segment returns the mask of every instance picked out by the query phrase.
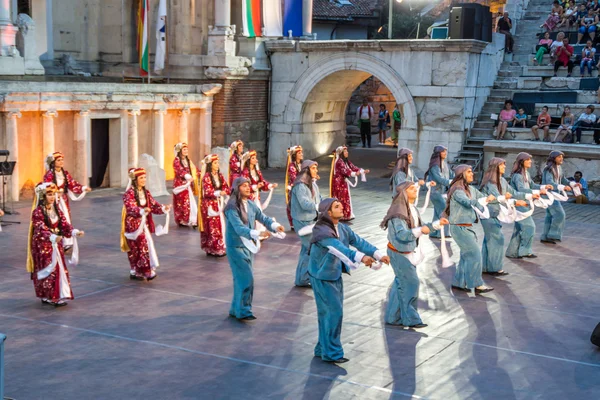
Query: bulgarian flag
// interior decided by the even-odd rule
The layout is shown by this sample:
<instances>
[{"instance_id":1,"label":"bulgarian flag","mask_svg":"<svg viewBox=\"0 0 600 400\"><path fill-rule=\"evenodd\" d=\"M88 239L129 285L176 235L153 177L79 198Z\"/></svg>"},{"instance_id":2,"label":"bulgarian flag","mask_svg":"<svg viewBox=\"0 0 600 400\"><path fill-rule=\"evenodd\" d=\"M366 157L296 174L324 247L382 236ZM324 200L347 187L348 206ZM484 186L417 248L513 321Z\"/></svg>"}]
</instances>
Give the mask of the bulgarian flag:
<instances>
[{"instance_id":1,"label":"bulgarian flag","mask_svg":"<svg viewBox=\"0 0 600 400\"><path fill-rule=\"evenodd\" d=\"M258 37L262 36L262 23L261 18L262 14L261 5L261 0L242 0L242 4L243 10L242 9L243 21L243 30L244 36L249 37Z\"/></svg>"},{"instance_id":2,"label":"bulgarian flag","mask_svg":"<svg viewBox=\"0 0 600 400\"><path fill-rule=\"evenodd\" d=\"M148 18L149 14L149 0L139 0L138 15L138 36L137 47L139 58L140 72L142 76L148 75L149 69L149 45L148 40L149 22Z\"/></svg>"}]
</instances>

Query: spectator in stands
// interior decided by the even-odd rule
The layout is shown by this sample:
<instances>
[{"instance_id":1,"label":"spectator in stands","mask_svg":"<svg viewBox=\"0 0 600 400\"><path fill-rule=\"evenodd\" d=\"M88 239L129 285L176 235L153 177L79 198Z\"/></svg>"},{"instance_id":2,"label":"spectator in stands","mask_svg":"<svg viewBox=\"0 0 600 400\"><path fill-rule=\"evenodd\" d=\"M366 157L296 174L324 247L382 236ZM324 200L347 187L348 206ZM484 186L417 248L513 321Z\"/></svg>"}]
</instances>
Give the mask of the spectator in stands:
<instances>
[{"instance_id":1,"label":"spectator in stands","mask_svg":"<svg viewBox=\"0 0 600 400\"><path fill-rule=\"evenodd\" d=\"M576 139L575 143L579 144L581 140L581 133L584 128L591 129L595 129L597 117L594 113L594 106L589 104L586 108L585 112L580 115L576 122L575 127Z\"/></svg>"},{"instance_id":2,"label":"spectator in stands","mask_svg":"<svg viewBox=\"0 0 600 400\"><path fill-rule=\"evenodd\" d=\"M540 141L538 130L542 129L544 133L544 141L549 141L549 130L551 121L551 117L548 111L548 106L543 106L542 110L537 119L537 124L532 127L532 132L534 136L534 141Z\"/></svg>"},{"instance_id":3,"label":"spectator in stands","mask_svg":"<svg viewBox=\"0 0 600 400\"><path fill-rule=\"evenodd\" d=\"M559 48L563 46L563 40L565 36L564 32L559 32L557 35L556 40L551 44L550 49L550 61L549 66L553 66L556 60L556 54Z\"/></svg>"},{"instance_id":4,"label":"spectator in stands","mask_svg":"<svg viewBox=\"0 0 600 400\"><path fill-rule=\"evenodd\" d=\"M595 18L596 20L595 11L593 10L585 11L585 15L578 16L579 27L578 32L578 37L577 44L580 44L585 33L588 33L589 37L593 41L595 37L595 33L597 28ZM582 6L584 10L586 5L582 4L580 10Z\"/></svg>"},{"instance_id":5,"label":"spectator in stands","mask_svg":"<svg viewBox=\"0 0 600 400\"><path fill-rule=\"evenodd\" d=\"M504 105L504 109L500 111L499 120L497 131L497 140L502 140L505 134L508 127L512 127L515 119L516 111L512 108L513 104L512 100L506 100Z\"/></svg>"},{"instance_id":6,"label":"spectator in stands","mask_svg":"<svg viewBox=\"0 0 600 400\"><path fill-rule=\"evenodd\" d=\"M569 181L574 181L581 185L580 191L581 189L581 195L575 197L575 202L578 204L588 204L589 193L587 181L583 177L581 171L576 171L573 177L568 178Z\"/></svg>"},{"instance_id":7,"label":"spectator in stands","mask_svg":"<svg viewBox=\"0 0 600 400\"><path fill-rule=\"evenodd\" d=\"M539 43L538 44L538 49L535 56L533 60L535 65L542 65L543 59L544 54L548 53L553 42L550 38L550 32L546 32L544 35L544 38L540 39Z\"/></svg>"},{"instance_id":8,"label":"spectator in stands","mask_svg":"<svg viewBox=\"0 0 600 400\"><path fill-rule=\"evenodd\" d=\"M563 12L563 8L557 0L555 0L552 7L551 12L548 17L546 21L539 27L545 29L551 32L561 21L562 16Z\"/></svg>"},{"instance_id":9,"label":"spectator in stands","mask_svg":"<svg viewBox=\"0 0 600 400\"><path fill-rule=\"evenodd\" d=\"M523 108L518 108L518 112L515 116L515 122L514 126L516 127L527 128L527 119L528 117Z\"/></svg>"},{"instance_id":10,"label":"spectator in stands","mask_svg":"<svg viewBox=\"0 0 600 400\"><path fill-rule=\"evenodd\" d=\"M559 47L556 53L557 60L554 65L554 75L556 78L558 69L561 66L567 67L568 71L567 77L571 76L574 65L573 60L572 62L571 57L574 52L573 46L569 45L568 38L563 38L563 46Z\"/></svg>"},{"instance_id":11,"label":"spectator in stands","mask_svg":"<svg viewBox=\"0 0 600 400\"><path fill-rule=\"evenodd\" d=\"M562 141L568 143L572 143L572 133L573 127L575 120L575 116L573 115L569 106L565 106L561 118L561 124L558 129L552 142Z\"/></svg>"},{"instance_id":12,"label":"spectator in stands","mask_svg":"<svg viewBox=\"0 0 600 400\"><path fill-rule=\"evenodd\" d=\"M498 20L497 27L497 31L505 35L505 49L506 53L511 54L513 50L514 43L514 39L510 31L512 28L512 21L509 17L509 12L504 12L503 16Z\"/></svg>"},{"instance_id":13,"label":"spectator in stands","mask_svg":"<svg viewBox=\"0 0 600 400\"><path fill-rule=\"evenodd\" d=\"M566 27L568 29L576 24L577 16L577 7L574 2L572 3L566 3L563 6L564 11L562 15L560 24L556 28Z\"/></svg>"},{"instance_id":14,"label":"spectator in stands","mask_svg":"<svg viewBox=\"0 0 600 400\"><path fill-rule=\"evenodd\" d=\"M388 128L388 124L390 121L390 117L389 113L386 108L385 104L381 103L379 108L378 119L379 141L379 145L384 145L386 138L386 132Z\"/></svg>"},{"instance_id":15,"label":"spectator in stands","mask_svg":"<svg viewBox=\"0 0 600 400\"><path fill-rule=\"evenodd\" d=\"M593 10L597 11L600 9L600 5L597 0L592 0L587 3L587 9L589 10Z\"/></svg>"},{"instance_id":16,"label":"spectator in stands","mask_svg":"<svg viewBox=\"0 0 600 400\"><path fill-rule=\"evenodd\" d=\"M587 66L590 78L592 75L592 70L595 64L595 56L596 50L592 44L592 40L588 40L585 47L582 50L582 57L580 65L580 74L583 79L585 71L586 66Z\"/></svg>"}]
</instances>

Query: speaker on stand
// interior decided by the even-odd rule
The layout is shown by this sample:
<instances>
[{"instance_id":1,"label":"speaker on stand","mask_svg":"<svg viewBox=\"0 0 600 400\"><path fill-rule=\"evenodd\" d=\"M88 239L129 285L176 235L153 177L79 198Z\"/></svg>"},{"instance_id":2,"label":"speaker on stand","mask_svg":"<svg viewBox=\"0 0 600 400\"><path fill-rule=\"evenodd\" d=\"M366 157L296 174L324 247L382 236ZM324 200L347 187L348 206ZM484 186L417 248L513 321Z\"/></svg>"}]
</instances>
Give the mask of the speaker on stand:
<instances>
[{"instance_id":1,"label":"speaker on stand","mask_svg":"<svg viewBox=\"0 0 600 400\"><path fill-rule=\"evenodd\" d=\"M492 42L492 16L488 7L477 3L455 3L450 12L449 31L451 39L469 39L482 40L488 42Z\"/></svg>"},{"instance_id":2,"label":"speaker on stand","mask_svg":"<svg viewBox=\"0 0 600 400\"><path fill-rule=\"evenodd\" d=\"M7 190L6 190L8 178L12 176L16 163L15 161L8 161L8 157L11 153L7 150L0 150L0 156L5 156L5 160L0 162L0 184L2 187L0 193L2 195L2 199L0 204L0 208L4 211L5 215L9 215L14 214L6 210L6 204ZM0 227L4 225L11 224L21 224L17 221L8 221L2 220L0 223Z\"/></svg>"}]
</instances>

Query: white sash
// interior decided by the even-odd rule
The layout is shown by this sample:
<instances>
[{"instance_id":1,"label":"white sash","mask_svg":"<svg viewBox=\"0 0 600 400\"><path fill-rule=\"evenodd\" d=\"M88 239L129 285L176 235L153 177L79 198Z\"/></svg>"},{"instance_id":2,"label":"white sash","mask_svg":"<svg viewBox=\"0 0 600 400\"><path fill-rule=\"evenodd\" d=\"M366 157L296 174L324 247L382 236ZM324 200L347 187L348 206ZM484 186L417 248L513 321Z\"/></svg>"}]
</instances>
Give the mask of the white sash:
<instances>
[{"instance_id":1,"label":"white sash","mask_svg":"<svg viewBox=\"0 0 600 400\"><path fill-rule=\"evenodd\" d=\"M441 245L440 249L442 258L442 267L444 268L448 268L454 265L454 263L450 258L446 244L445 231L443 224L440 229L441 237Z\"/></svg>"},{"instance_id":2,"label":"white sash","mask_svg":"<svg viewBox=\"0 0 600 400\"><path fill-rule=\"evenodd\" d=\"M488 219L490 218L490 214L489 209L487 205L487 201L486 198L479 198L478 202L484 209L482 213L478 208L474 207L476 206L471 206L472 208L476 213L478 215L480 219Z\"/></svg>"},{"instance_id":3,"label":"white sash","mask_svg":"<svg viewBox=\"0 0 600 400\"><path fill-rule=\"evenodd\" d=\"M210 206L208 207L207 214L208 217L220 217L221 229L223 241L223 246L226 247L224 237L225 239L225 233L226 227L225 218L223 212L224 206L227 202L229 197L225 198L223 196L219 196L217 200L218 206L218 211L216 211Z\"/></svg>"},{"instance_id":4,"label":"white sash","mask_svg":"<svg viewBox=\"0 0 600 400\"><path fill-rule=\"evenodd\" d=\"M67 222L72 226L70 214L65 200L64 199L63 195L59 195L58 198L58 206L61 211L63 214ZM65 238L67 237L63 238L63 246L67 247L68 246L73 246L74 242L73 237L71 238ZM67 192L70 193L72 192Z\"/></svg>"},{"instance_id":5,"label":"white sash","mask_svg":"<svg viewBox=\"0 0 600 400\"><path fill-rule=\"evenodd\" d=\"M37 272L37 278L41 280L41 279L45 279L56 269L57 265L59 269L60 299L72 297L71 289L68 283L65 267L60 256L59 248L57 243L52 243L52 257L51 262L48 266L41 270Z\"/></svg>"},{"instance_id":6,"label":"white sash","mask_svg":"<svg viewBox=\"0 0 600 400\"><path fill-rule=\"evenodd\" d=\"M150 260L150 266L154 269L158 267L159 263L153 240L152 236L147 226L147 215L144 210L141 220L140 225L136 231L129 233L125 232L124 235L127 239L134 241L140 236L142 232L144 233L148 244L148 248ZM160 225L156 226L155 231L156 236L160 236L168 234L170 217L169 213L166 213L166 221L164 226Z\"/></svg>"},{"instance_id":7,"label":"white sash","mask_svg":"<svg viewBox=\"0 0 600 400\"><path fill-rule=\"evenodd\" d=\"M76 195L71 191L69 191L67 192L68 196L71 200L76 202L82 200L85 196L87 193L84 189L80 195Z\"/></svg>"},{"instance_id":8,"label":"white sash","mask_svg":"<svg viewBox=\"0 0 600 400\"><path fill-rule=\"evenodd\" d=\"M426 185L427 189L427 192L424 205L423 206L420 210L421 215L422 214L425 213L426 210L430 201L431 187L430 183L429 181ZM416 206L419 203L415 203Z\"/></svg>"}]
</instances>

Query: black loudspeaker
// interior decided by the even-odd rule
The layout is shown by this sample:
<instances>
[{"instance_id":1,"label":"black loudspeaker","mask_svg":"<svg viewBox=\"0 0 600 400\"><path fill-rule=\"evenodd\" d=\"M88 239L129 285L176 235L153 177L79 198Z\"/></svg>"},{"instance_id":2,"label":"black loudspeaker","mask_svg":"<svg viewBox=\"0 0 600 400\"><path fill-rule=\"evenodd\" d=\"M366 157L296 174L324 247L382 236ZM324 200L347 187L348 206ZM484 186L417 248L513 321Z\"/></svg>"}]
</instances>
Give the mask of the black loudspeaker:
<instances>
[{"instance_id":1,"label":"black loudspeaker","mask_svg":"<svg viewBox=\"0 0 600 400\"><path fill-rule=\"evenodd\" d=\"M591 339L590 339L593 344L600 347L600 323L599 323L594 330L591 336Z\"/></svg>"},{"instance_id":2,"label":"black loudspeaker","mask_svg":"<svg viewBox=\"0 0 600 400\"><path fill-rule=\"evenodd\" d=\"M449 31L450 33L449 37L452 39L475 39L475 24L474 24L476 12L474 8L458 7L452 7L450 14L450 27Z\"/></svg>"},{"instance_id":3,"label":"black loudspeaker","mask_svg":"<svg viewBox=\"0 0 600 400\"><path fill-rule=\"evenodd\" d=\"M471 39L482 40L488 42L492 42L492 16L489 7L476 3L457 3L453 5L450 14L450 38L455 39Z\"/></svg>"}]
</instances>

